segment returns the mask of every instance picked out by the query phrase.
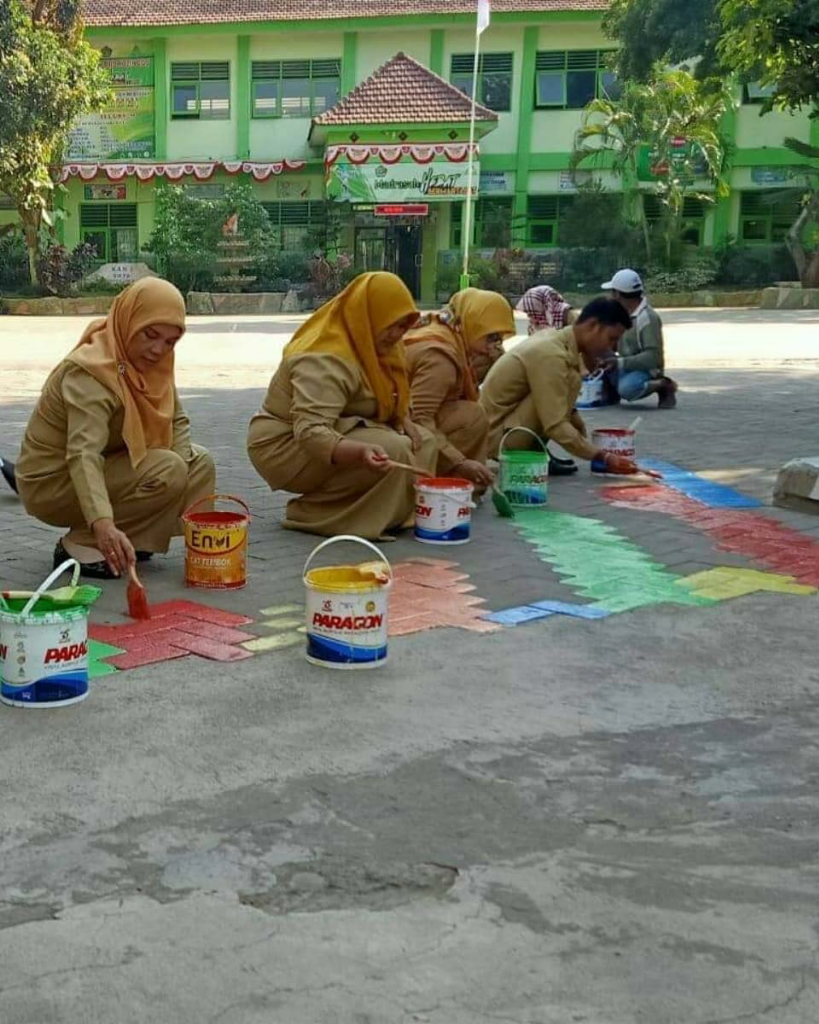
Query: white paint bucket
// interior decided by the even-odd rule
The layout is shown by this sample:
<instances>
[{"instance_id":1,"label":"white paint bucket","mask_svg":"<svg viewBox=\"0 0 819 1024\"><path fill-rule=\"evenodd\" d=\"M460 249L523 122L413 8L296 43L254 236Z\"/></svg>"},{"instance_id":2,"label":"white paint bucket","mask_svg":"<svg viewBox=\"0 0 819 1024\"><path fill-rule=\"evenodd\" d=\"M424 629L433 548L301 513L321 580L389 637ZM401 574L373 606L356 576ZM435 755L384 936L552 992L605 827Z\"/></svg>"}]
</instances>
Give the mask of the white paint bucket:
<instances>
[{"instance_id":1,"label":"white paint bucket","mask_svg":"<svg viewBox=\"0 0 819 1024\"><path fill-rule=\"evenodd\" d=\"M595 448L633 461L636 456L636 430L632 428L598 428L593 431L592 438L592 443Z\"/></svg>"},{"instance_id":2,"label":"white paint bucket","mask_svg":"<svg viewBox=\"0 0 819 1024\"><path fill-rule=\"evenodd\" d=\"M337 669L360 669L377 667L387 661L388 596L392 581L392 569L379 549L364 539L350 535L341 535L322 542L311 553L304 566L303 577L306 590L306 604L307 662L323 667ZM347 565L309 569L315 557L326 547L344 541L354 542L370 548L383 566L385 578L379 580L373 572L361 574L362 566Z\"/></svg>"},{"instance_id":3,"label":"white paint bucket","mask_svg":"<svg viewBox=\"0 0 819 1024\"><path fill-rule=\"evenodd\" d=\"M511 505L517 507L542 507L548 503L548 475L550 458L545 443L535 432L524 427L515 427L505 433L499 447L500 489L506 496ZM524 432L532 436L539 443L540 451L524 450L505 450L504 446L509 436L515 432Z\"/></svg>"},{"instance_id":4,"label":"white paint bucket","mask_svg":"<svg viewBox=\"0 0 819 1024\"><path fill-rule=\"evenodd\" d=\"M0 701L7 705L26 708L52 708L68 706L85 700L88 694L88 672L87 605L77 605L51 610L38 611L34 608L46 590L62 573L73 567L72 586L77 586L81 566L74 560L67 560L58 567L33 594L5 594L0 599Z\"/></svg>"},{"instance_id":5,"label":"white paint bucket","mask_svg":"<svg viewBox=\"0 0 819 1024\"><path fill-rule=\"evenodd\" d=\"M598 371L597 373L583 376L581 390L576 403L576 408L581 409L598 407L603 405L604 371Z\"/></svg>"},{"instance_id":6,"label":"white paint bucket","mask_svg":"<svg viewBox=\"0 0 819 1024\"><path fill-rule=\"evenodd\" d=\"M470 481L461 478L432 477L419 479L415 485L416 499L414 536L416 540L426 544L449 545L459 545L467 543L470 539L472 510L476 507L472 501L473 485Z\"/></svg>"}]
</instances>

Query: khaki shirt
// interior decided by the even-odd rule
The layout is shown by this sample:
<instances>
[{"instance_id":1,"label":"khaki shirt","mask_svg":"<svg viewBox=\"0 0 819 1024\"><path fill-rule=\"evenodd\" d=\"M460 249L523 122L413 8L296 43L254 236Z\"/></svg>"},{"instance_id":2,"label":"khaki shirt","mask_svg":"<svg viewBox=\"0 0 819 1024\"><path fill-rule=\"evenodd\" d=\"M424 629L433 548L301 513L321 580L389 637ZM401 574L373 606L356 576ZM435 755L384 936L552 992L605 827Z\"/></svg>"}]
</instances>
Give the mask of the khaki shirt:
<instances>
[{"instance_id":1,"label":"khaki shirt","mask_svg":"<svg viewBox=\"0 0 819 1024\"><path fill-rule=\"evenodd\" d=\"M465 457L438 427L437 422L443 404L463 399L463 373L458 364L457 356L445 343L432 341L411 344L406 348L408 370L411 388L411 412L413 421L435 434L439 452L453 467L464 461Z\"/></svg>"},{"instance_id":2,"label":"khaki shirt","mask_svg":"<svg viewBox=\"0 0 819 1024\"><path fill-rule=\"evenodd\" d=\"M27 483L35 484L54 474L64 473L67 468L83 514L89 526L101 518L114 518L104 476L105 457L126 451L123 435L124 408L121 399L84 369L65 360L49 376L26 429L16 470L24 496ZM172 449L188 463L192 458L190 424L175 390Z\"/></svg>"},{"instance_id":3,"label":"khaki shirt","mask_svg":"<svg viewBox=\"0 0 819 1024\"><path fill-rule=\"evenodd\" d=\"M585 437L583 420L574 410L581 388L584 368L574 335L574 328L570 326L559 330L547 329L534 334L503 355L494 365L481 389L480 402L489 417L490 426L489 451L496 451L508 419L523 401L531 396L542 434L562 446L574 456L591 460L597 452Z\"/></svg>"},{"instance_id":4,"label":"khaki shirt","mask_svg":"<svg viewBox=\"0 0 819 1024\"><path fill-rule=\"evenodd\" d=\"M261 411L252 418L251 427L264 423L268 430L251 432L251 447L257 438L266 444L273 438L293 438L308 455L330 466L335 447L346 434L359 425L384 426L375 422L379 407L376 399L358 366L334 355L305 353L284 359L271 380Z\"/></svg>"}]
</instances>

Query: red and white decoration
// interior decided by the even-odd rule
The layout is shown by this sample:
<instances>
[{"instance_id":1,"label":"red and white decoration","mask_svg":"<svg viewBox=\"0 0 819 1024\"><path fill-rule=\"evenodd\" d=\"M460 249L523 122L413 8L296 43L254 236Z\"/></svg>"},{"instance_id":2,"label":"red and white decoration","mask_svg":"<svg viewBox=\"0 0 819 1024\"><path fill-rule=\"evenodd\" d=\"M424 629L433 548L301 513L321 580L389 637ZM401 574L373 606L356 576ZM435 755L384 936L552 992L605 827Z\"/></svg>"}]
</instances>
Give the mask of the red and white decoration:
<instances>
[{"instance_id":1,"label":"red and white decoration","mask_svg":"<svg viewBox=\"0 0 819 1024\"><path fill-rule=\"evenodd\" d=\"M389 165L398 163L401 159L408 157L417 164L428 164L436 160L444 159L450 162L463 163L468 159L470 150L469 143L456 144L351 145L328 146L325 155L325 164L329 167L342 157L353 164L364 164L372 158ZM479 148L476 143L471 149L476 158L479 154Z\"/></svg>"},{"instance_id":2,"label":"red and white decoration","mask_svg":"<svg viewBox=\"0 0 819 1024\"><path fill-rule=\"evenodd\" d=\"M133 164L68 164L63 167L60 179L62 183L75 176L84 181L91 181L103 174L111 181L119 181L127 177L135 177L144 182L157 178L165 178L172 181L178 181L185 177L192 177L199 181L208 181L220 168L230 175L249 174L257 181L263 181L286 172L302 171L306 165L305 161L285 160L271 163L229 162L183 163Z\"/></svg>"}]
</instances>

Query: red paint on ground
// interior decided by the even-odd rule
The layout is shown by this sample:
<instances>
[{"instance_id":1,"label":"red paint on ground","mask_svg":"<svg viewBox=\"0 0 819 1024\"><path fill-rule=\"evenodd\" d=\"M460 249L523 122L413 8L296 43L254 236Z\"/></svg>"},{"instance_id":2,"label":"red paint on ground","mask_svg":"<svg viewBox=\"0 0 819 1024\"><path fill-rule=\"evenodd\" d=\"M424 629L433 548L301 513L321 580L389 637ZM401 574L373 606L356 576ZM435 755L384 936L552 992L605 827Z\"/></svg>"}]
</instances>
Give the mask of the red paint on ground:
<instances>
[{"instance_id":1,"label":"red paint on ground","mask_svg":"<svg viewBox=\"0 0 819 1024\"><path fill-rule=\"evenodd\" d=\"M499 625L485 620L484 599L474 595L475 586L468 583L469 575L460 571L457 563L426 558L420 558L393 566L394 580L389 599L389 636L394 637L447 626L464 629L474 632L491 632L501 629Z\"/></svg>"}]
</instances>

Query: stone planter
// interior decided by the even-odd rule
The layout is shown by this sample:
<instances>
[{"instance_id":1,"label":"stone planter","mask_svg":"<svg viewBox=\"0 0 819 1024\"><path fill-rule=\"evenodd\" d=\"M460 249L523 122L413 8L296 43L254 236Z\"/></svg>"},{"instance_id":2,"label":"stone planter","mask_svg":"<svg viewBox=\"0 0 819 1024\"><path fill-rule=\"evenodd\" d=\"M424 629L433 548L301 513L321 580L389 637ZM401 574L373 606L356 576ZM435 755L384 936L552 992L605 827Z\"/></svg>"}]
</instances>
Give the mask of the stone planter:
<instances>
[{"instance_id":1,"label":"stone planter","mask_svg":"<svg viewBox=\"0 0 819 1024\"><path fill-rule=\"evenodd\" d=\"M3 298L8 314L22 316L99 316L107 314L116 295L101 295L75 298L61 298L54 296L39 298Z\"/></svg>"},{"instance_id":2,"label":"stone planter","mask_svg":"<svg viewBox=\"0 0 819 1024\"><path fill-rule=\"evenodd\" d=\"M275 315L283 313L298 313L308 308L294 289L286 293L280 292L272 293L208 293L190 292L187 297L187 311L189 315Z\"/></svg>"},{"instance_id":3,"label":"stone planter","mask_svg":"<svg viewBox=\"0 0 819 1024\"><path fill-rule=\"evenodd\" d=\"M813 288L806 289L795 283L781 283L774 287L765 288L762 293L761 308L766 309L819 309L819 289Z\"/></svg>"}]
</instances>

